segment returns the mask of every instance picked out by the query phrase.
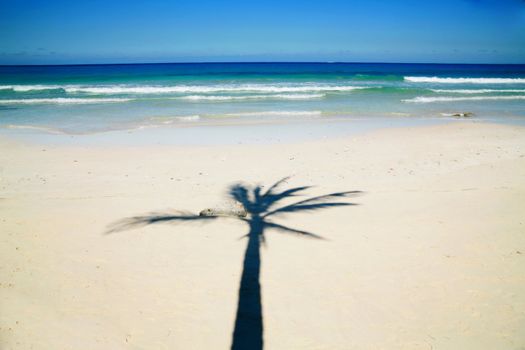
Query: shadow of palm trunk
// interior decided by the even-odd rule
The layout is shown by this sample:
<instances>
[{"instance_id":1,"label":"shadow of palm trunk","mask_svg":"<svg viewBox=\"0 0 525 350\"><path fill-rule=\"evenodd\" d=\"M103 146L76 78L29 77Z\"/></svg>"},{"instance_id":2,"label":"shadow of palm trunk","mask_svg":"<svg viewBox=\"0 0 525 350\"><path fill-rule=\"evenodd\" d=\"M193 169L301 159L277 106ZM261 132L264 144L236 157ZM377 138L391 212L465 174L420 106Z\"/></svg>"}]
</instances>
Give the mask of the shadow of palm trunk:
<instances>
[{"instance_id":1,"label":"shadow of palm trunk","mask_svg":"<svg viewBox=\"0 0 525 350\"><path fill-rule=\"evenodd\" d=\"M354 203L334 201L340 199L360 194L360 191L351 191L337 192L311 197L282 206L277 206L282 200L296 196L310 188L309 186L296 187L283 190L278 190L289 178L283 178L275 183L263 192L261 186L250 187L240 184L236 184L230 188L230 198L242 204L247 213L242 216L234 215L238 219L249 224L248 242L244 258L243 267L239 290L238 303L231 347L234 350L263 350L263 323L260 278L260 245L265 242L264 229L272 229L281 233L310 238L323 239L322 237L307 231L293 228L277 223L270 219L280 215L301 212L310 212L322 209L355 205ZM124 219L111 225L107 233L122 231L135 227L161 223L208 222L221 218L210 210L211 215L204 210L198 215L186 212L178 212L166 214L156 213ZM244 218L249 212L250 218Z\"/></svg>"},{"instance_id":2,"label":"shadow of palm trunk","mask_svg":"<svg viewBox=\"0 0 525 350\"><path fill-rule=\"evenodd\" d=\"M253 218L250 221L250 231L248 235L248 242L244 257L243 268L239 290L238 304L231 348L233 350L241 350L248 349L259 350L263 348L263 327L260 279L260 244L264 224L261 218Z\"/></svg>"}]
</instances>

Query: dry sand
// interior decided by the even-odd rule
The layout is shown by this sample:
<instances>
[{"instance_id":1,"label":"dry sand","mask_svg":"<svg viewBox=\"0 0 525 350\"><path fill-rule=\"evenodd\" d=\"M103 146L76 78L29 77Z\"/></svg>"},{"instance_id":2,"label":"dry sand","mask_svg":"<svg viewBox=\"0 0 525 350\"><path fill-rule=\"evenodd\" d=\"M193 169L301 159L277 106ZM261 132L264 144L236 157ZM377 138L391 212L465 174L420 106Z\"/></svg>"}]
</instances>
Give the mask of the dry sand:
<instances>
[{"instance_id":1,"label":"dry sand","mask_svg":"<svg viewBox=\"0 0 525 350\"><path fill-rule=\"evenodd\" d=\"M110 224L130 216L177 209L196 212L224 201L229 186L237 182L269 185L285 176L293 176L284 187L314 185L307 195L346 190L364 191L362 195L348 200L359 205L283 215L274 221L321 235L327 240L308 239L266 229L266 246L261 249L262 268L261 277L265 349L525 349L525 128L481 123L458 123L438 126L382 130L346 138L269 145L104 147L55 146L17 143L6 139L0 141L0 348L8 349L228 349L231 342L242 263L247 225L229 218L208 223L157 224L104 235Z\"/></svg>"}]
</instances>

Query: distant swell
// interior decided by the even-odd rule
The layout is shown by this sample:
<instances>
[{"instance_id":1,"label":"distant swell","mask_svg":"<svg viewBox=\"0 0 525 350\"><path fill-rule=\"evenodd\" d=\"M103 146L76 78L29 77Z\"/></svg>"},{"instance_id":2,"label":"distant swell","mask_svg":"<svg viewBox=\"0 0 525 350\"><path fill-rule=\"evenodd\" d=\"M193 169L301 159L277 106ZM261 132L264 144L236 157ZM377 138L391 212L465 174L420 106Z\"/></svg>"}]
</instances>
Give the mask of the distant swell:
<instances>
[{"instance_id":1,"label":"distant swell","mask_svg":"<svg viewBox=\"0 0 525 350\"><path fill-rule=\"evenodd\" d=\"M525 78L462 78L440 77L422 77L408 76L403 78L406 81L420 83L435 83L458 84L514 84L518 83L520 84L525 83Z\"/></svg>"},{"instance_id":2,"label":"distant swell","mask_svg":"<svg viewBox=\"0 0 525 350\"><path fill-rule=\"evenodd\" d=\"M84 104L105 103L109 103L126 102L132 99L120 98L101 98L97 99L93 98L89 99L77 98L41 98L39 99L12 99L0 100L0 105L4 104Z\"/></svg>"},{"instance_id":3,"label":"distant swell","mask_svg":"<svg viewBox=\"0 0 525 350\"><path fill-rule=\"evenodd\" d=\"M421 96L410 99L403 100L403 102L418 103L424 103L443 102L466 101L472 101L495 100L525 100L525 95L516 95L512 96L482 96L460 97L427 97Z\"/></svg>"}]
</instances>

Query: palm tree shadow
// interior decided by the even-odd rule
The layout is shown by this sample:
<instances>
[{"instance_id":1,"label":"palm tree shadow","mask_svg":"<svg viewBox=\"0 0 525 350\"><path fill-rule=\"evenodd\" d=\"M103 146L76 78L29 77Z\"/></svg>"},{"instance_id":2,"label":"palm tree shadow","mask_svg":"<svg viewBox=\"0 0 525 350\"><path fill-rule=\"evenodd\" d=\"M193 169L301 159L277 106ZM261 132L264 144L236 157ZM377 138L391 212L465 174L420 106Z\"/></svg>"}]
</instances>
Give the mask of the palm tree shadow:
<instances>
[{"instance_id":1,"label":"palm tree shadow","mask_svg":"<svg viewBox=\"0 0 525 350\"><path fill-rule=\"evenodd\" d=\"M284 199L297 196L312 187L308 186L296 187L280 191L281 186L288 180L287 176L277 182L264 191L262 186L248 186L241 184L234 184L229 191L229 197L241 203L248 213L247 217L239 216L235 218L244 222L249 225L249 232L245 235L248 239L243 262L243 266L239 290L236 316L231 346L232 350L246 349L253 350L259 350L263 348L263 322L260 277L260 252L261 244L265 244L265 229L274 229L282 233L317 239L323 239L323 237L307 231L291 228L274 222L269 219L291 213L307 212L336 207L356 205L348 202L334 201L358 195L361 191L352 191L338 192L312 197L275 208ZM198 215L187 212L177 212L168 214L156 213L128 218L111 225L107 233L111 233L152 224L184 222L209 222L221 218L221 216L205 215Z\"/></svg>"}]
</instances>

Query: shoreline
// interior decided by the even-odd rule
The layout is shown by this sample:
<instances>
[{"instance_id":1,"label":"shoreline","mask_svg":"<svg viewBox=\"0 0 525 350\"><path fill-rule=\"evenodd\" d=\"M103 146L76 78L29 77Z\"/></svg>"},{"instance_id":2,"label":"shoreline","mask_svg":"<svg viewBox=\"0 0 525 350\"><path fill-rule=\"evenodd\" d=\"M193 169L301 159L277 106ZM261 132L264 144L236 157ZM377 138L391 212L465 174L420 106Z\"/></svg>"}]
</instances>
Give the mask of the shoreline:
<instances>
[{"instance_id":1,"label":"shoreline","mask_svg":"<svg viewBox=\"0 0 525 350\"><path fill-rule=\"evenodd\" d=\"M106 146L146 146L150 145L195 146L216 146L236 144L260 144L293 143L349 137L384 129L419 127L460 123L471 124L480 123L498 125L525 126L525 120L506 118L501 120L481 119L475 117L461 118L451 117L380 117L368 118L354 117L346 119L340 118L320 118L276 120L255 119L227 121L208 121L190 122L177 124L144 126L128 129L111 130L81 134L72 134L48 129L43 127L23 126L0 129L0 138L10 141L31 144L53 145Z\"/></svg>"}]
</instances>

